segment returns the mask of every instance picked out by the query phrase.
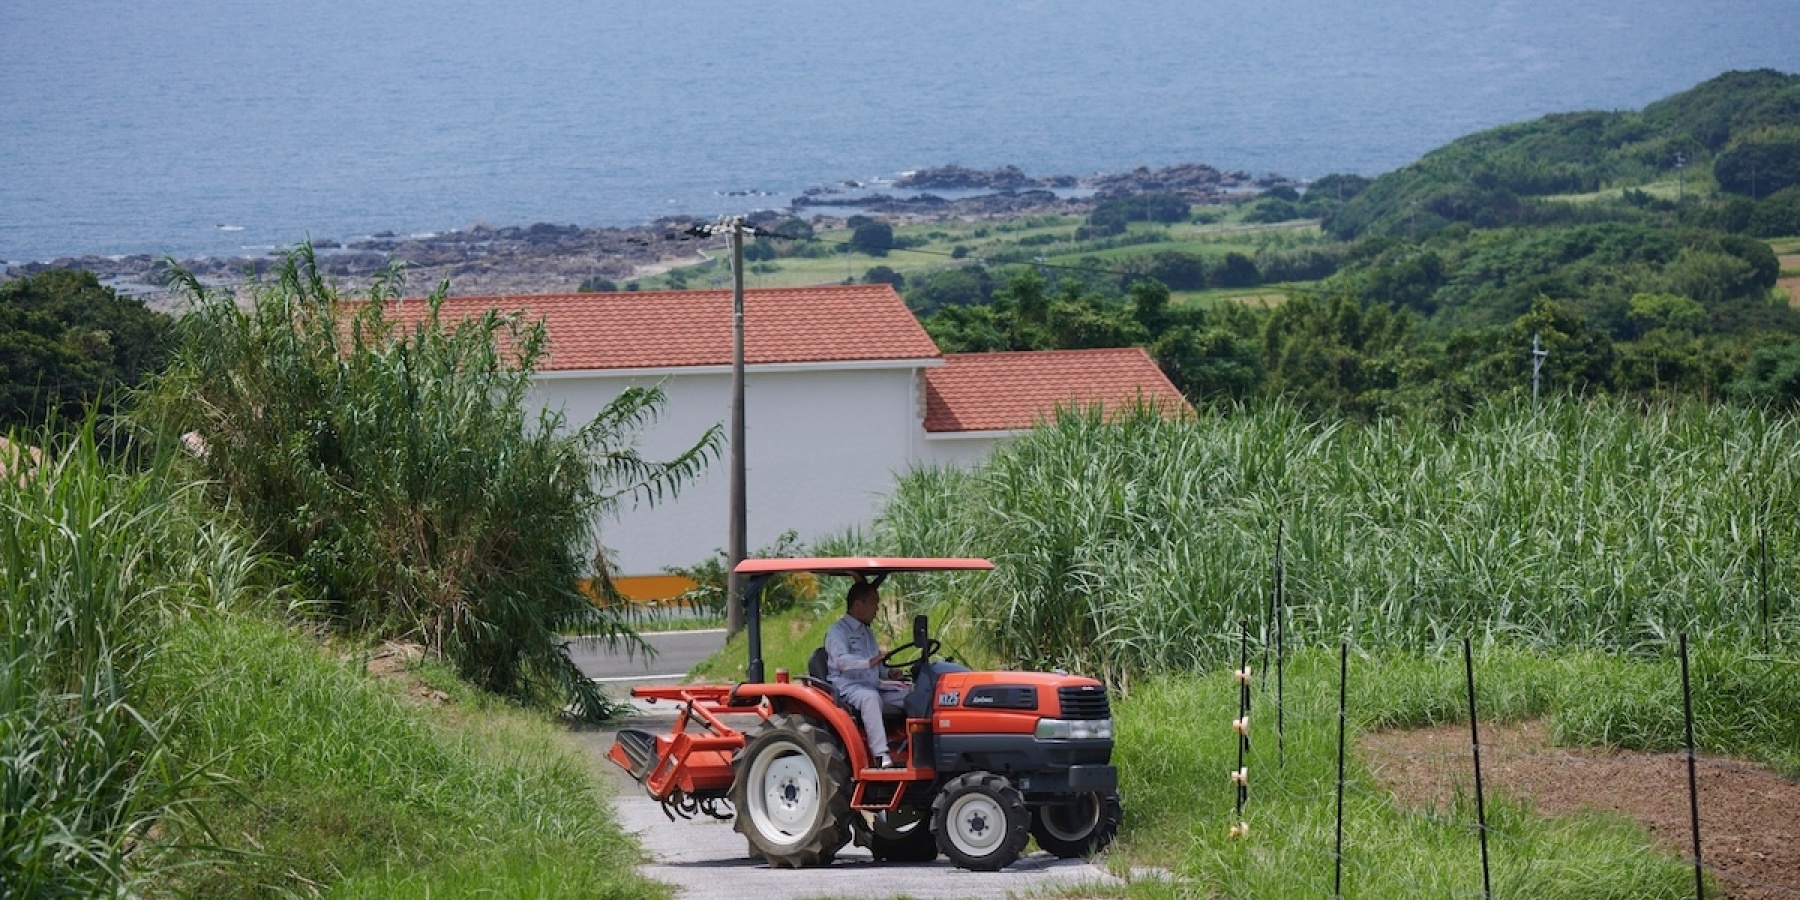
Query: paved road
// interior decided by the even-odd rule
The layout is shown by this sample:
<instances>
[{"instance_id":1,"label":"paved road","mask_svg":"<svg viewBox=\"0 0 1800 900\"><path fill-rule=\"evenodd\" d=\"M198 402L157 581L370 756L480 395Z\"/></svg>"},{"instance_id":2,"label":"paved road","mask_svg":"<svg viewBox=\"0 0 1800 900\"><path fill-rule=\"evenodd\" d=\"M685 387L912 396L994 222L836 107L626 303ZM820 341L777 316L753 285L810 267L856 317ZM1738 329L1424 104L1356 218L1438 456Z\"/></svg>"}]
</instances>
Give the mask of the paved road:
<instances>
[{"instance_id":1,"label":"paved road","mask_svg":"<svg viewBox=\"0 0 1800 900\"><path fill-rule=\"evenodd\" d=\"M1120 884L1103 870L1079 860L1059 860L1046 853L1033 854L999 873L973 873L957 869L944 858L930 864L876 863L864 848L846 847L830 867L801 870L770 869L762 860L748 858L746 840L727 823L708 819L671 820L624 771L607 762L615 791L614 810L623 829L637 836L650 861L641 868L648 877L677 886L678 900L797 900L821 897L940 900L957 900L1031 894L1079 895L1085 887ZM584 672L605 684L615 696L622 696L635 684L678 683L690 667L718 650L724 643L723 630L646 634L659 654L653 659L631 658L584 641L571 645L571 655ZM670 704L650 705L638 701L636 714L620 725L655 732L667 731L676 712ZM614 729L577 733L577 738L602 757L612 745Z\"/></svg>"},{"instance_id":2,"label":"paved road","mask_svg":"<svg viewBox=\"0 0 1800 900\"><path fill-rule=\"evenodd\" d=\"M679 682L692 667L718 651L725 644L725 632L722 628L701 630L645 633L643 637L656 651L655 656L629 655L620 650L611 650L594 640L574 640L569 643L570 656L585 674L608 687L613 696L625 696L631 686L639 684L665 684Z\"/></svg>"}]
</instances>

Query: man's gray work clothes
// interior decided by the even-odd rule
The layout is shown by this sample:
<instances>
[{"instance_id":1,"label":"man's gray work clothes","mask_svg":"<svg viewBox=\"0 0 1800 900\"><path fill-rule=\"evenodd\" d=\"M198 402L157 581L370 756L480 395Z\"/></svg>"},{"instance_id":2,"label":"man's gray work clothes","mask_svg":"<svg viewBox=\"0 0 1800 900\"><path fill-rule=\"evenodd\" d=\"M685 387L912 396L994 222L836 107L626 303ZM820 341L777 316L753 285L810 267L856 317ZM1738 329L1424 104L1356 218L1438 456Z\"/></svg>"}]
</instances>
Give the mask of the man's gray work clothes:
<instances>
[{"instance_id":1,"label":"man's gray work clothes","mask_svg":"<svg viewBox=\"0 0 1800 900\"><path fill-rule=\"evenodd\" d=\"M830 626L825 639L830 682L844 700L859 711L872 759L877 760L890 752L881 713L884 706L899 711L910 689L904 684L882 681L881 674L873 664L881 651L871 628L847 613Z\"/></svg>"}]
</instances>

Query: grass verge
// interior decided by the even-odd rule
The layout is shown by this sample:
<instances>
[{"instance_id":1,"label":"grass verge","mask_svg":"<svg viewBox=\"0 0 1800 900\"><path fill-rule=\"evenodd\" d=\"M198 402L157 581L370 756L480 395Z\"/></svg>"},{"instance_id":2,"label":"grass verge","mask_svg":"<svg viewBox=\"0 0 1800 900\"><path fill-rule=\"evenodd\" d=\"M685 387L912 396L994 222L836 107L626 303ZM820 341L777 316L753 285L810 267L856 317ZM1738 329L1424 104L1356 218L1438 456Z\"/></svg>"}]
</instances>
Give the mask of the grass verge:
<instances>
[{"instance_id":1,"label":"grass verge","mask_svg":"<svg viewBox=\"0 0 1800 900\"><path fill-rule=\"evenodd\" d=\"M182 871L173 889L200 896L254 896L313 892L355 897L499 896L666 897L667 889L636 874L637 850L610 818L595 762L555 732L545 717L491 701L443 672L426 675L444 706L435 710L404 696L411 679L371 680L356 663L323 654L313 639L266 620L212 616L176 630L157 670L163 694L196 698L170 737L187 758L208 760L225 785L204 799L205 820L229 853L225 859Z\"/></svg>"},{"instance_id":2,"label":"grass verge","mask_svg":"<svg viewBox=\"0 0 1800 900\"><path fill-rule=\"evenodd\" d=\"M1249 798L1243 812L1251 837L1234 841L1228 827L1238 819L1235 792L1227 777L1237 762L1237 686L1229 673L1160 677L1143 683L1116 705L1118 762L1128 813L1115 854L1124 862L1167 867L1179 877L1179 891L1200 888L1227 896L1331 895L1334 875L1337 658L1334 653L1308 650L1287 660L1282 738L1278 743L1273 680L1258 679L1252 715ZM1680 746L1682 722L1678 664L1669 657L1635 659L1600 653L1541 654L1491 647L1475 655L1478 701L1484 723L1550 716L1558 743L1664 750ZM1547 897L1691 897L1693 875L1687 863L1656 850L1644 830L1614 815L1539 816L1526 800L1489 792L1487 810L1495 894ZM1438 896L1472 894L1481 888L1474 796L1459 796L1448 809L1422 812L1399 808L1352 752L1346 776L1344 822L1346 896ZM1776 699L1793 695L1795 666L1746 655L1738 647L1701 649L1695 665L1697 730L1704 749L1766 760L1791 776L1799 715ZM1460 656L1388 653L1351 658L1349 692L1350 742L1367 730L1467 722L1467 703ZM1170 885L1135 886L1133 895L1160 896Z\"/></svg>"}]
</instances>

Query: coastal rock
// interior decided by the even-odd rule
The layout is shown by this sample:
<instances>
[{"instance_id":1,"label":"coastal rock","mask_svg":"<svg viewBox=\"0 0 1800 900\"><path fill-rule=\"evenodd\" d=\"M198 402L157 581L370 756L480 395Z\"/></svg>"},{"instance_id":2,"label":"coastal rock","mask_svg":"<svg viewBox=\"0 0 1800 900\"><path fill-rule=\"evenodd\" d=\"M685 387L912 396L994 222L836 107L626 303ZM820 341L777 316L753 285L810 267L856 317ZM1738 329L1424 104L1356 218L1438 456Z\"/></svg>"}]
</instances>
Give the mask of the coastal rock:
<instances>
[{"instance_id":1,"label":"coastal rock","mask_svg":"<svg viewBox=\"0 0 1800 900\"><path fill-rule=\"evenodd\" d=\"M896 180L893 185L898 188L925 190L1014 190L1044 186L1041 182L1025 175L1018 167L1009 165L989 170L977 170L955 165L949 165L915 171Z\"/></svg>"},{"instance_id":2,"label":"coastal rock","mask_svg":"<svg viewBox=\"0 0 1800 900\"><path fill-rule=\"evenodd\" d=\"M1132 172L1094 176L1086 181L1094 189L1096 198L1102 201L1147 193L1174 193L1196 203L1214 203L1227 202L1280 185L1299 187L1301 183L1272 173L1256 178L1243 171L1221 171L1207 164L1183 164L1155 170L1140 166Z\"/></svg>"},{"instance_id":3,"label":"coastal rock","mask_svg":"<svg viewBox=\"0 0 1800 900\"><path fill-rule=\"evenodd\" d=\"M667 216L637 228L593 228L541 222L523 226L498 227L479 221L462 230L407 237L385 230L355 241L316 240L318 266L350 295L366 288L375 274L392 264L403 264L409 284L428 288L447 278L456 294L507 294L574 291L583 281L596 277L625 282L644 273L696 261L698 248L724 248L723 237L697 237L689 231L703 220L690 216ZM938 218L997 219L1037 214L1086 215L1102 200L1149 192L1176 192L1199 204L1227 202L1293 181L1273 174L1255 178L1242 171L1224 172L1202 163L1081 178L1072 176L1028 177L1014 165L984 171L949 165L920 171L897 181L893 187L918 192L916 196L845 196L832 189L809 189L784 210L762 210L747 217L755 225L771 227L794 217L812 217L814 225L841 224L851 212L921 220ZM86 269L120 291L155 305L172 305L165 262L148 254L119 258L90 255L13 265L0 272L0 279L24 277L51 269ZM277 254L186 259L180 264L209 285L230 286L268 275L280 261ZM990 191L952 200L929 190ZM1092 197L1062 197L1056 190L1093 188Z\"/></svg>"}]
</instances>

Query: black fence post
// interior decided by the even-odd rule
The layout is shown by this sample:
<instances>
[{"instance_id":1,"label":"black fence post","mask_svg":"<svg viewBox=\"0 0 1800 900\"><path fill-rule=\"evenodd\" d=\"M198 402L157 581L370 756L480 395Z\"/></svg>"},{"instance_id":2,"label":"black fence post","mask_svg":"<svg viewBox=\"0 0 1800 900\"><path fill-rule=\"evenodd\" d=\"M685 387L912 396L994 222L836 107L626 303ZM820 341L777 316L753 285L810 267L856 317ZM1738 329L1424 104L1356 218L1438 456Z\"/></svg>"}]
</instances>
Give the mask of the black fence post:
<instances>
[{"instance_id":1,"label":"black fence post","mask_svg":"<svg viewBox=\"0 0 1800 900\"><path fill-rule=\"evenodd\" d=\"M1249 720L1251 701L1251 673L1248 661L1248 625L1246 621L1241 624L1240 649L1240 668L1234 675L1239 684L1239 717L1232 725L1238 736L1237 768L1232 772L1232 780L1236 789L1236 805L1237 821L1231 828L1231 837L1246 837L1247 827L1243 817L1248 794L1248 779L1246 760L1249 750Z\"/></svg>"},{"instance_id":2,"label":"black fence post","mask_svg":"<svg viewBox=\"0 0 1800 900\"><path fill-rule=\"evenodd\" d=\"M1687 757L1687 772L1690 801L1690 815L1696 896L1697 900L1704 900L1704 883L1697 792L1697 783L1688 642L1688 635L1683 631L1680 635L1680 655Z\"/></svg>"},{"instance_id":3,"label":"black fence post","mask_svg":"<svg viewBox=\"0 0 1800 900\"><path fill-rule=\"evenodd\" d=\"M1759 552L1760 611L1763 651L1767 655L1770 651L1770 634L1768 580L1768 555L1766 526L1759 526Z\"/></svg>"},{"instance_id":4,"label":"black fence post","mask_svg":"<svg viewBox=\"0 0 1800 900\"><path fill-rule=\"evenodd\" d=\"M1261 645L1259 652L1260 676L1265 685L1270 668L1268 661L1270 646L1277 627L1275 620L1279 610L1282 572L1282 561L1281 557L1282 543L1283 521L1278 519L1273 552L1273 567L1271 587L1259 634Z\"/></svg>"},{"instance_id":5,"label":"black fence post","mask_svg":"<svg viewBox=\"0 0 1800 900\"><path fill-rule=\"evenodd\" d=\"M1285 769L1285 730L1284 673L1285 627L1284 569L1282 556L1283 542L1282 522L1278 522L1277 534L1274 597L1276 660L1276 680L1278 759L1278 767Z\"/></svg>"},{"instance_id":6,"label":"black fence post","mask_svg":"<svg viewBox=\"0 0 1800 900\"><path fill-rule=\"evenodd\" d=\"M1336 837L1335 852L1334 897L1342 898L1343 850L1343 801L1345 785L1344 773L1345 765L1345 740L1347 716L1347 664L1348 644L1347 640L1340 643L1340 684L1338 714L1337 776L1336 791Z\"/></svg>"},{"instance_id":7,"label":"black fence post","mask_svg":"<svg viewBox=\"0 0 1800 900\"><path fill-rule=\"evenodd\" d=\"M1483 897L1491 900L1492 895L1489 866L1489 858L1479 744L1478 718L1475 685L1472 666L1472 653L1469 638L1463 638L1465 670L1470 719L1475 778L1475 792L1482 863Z\"/></svg>"}]
</instances>

